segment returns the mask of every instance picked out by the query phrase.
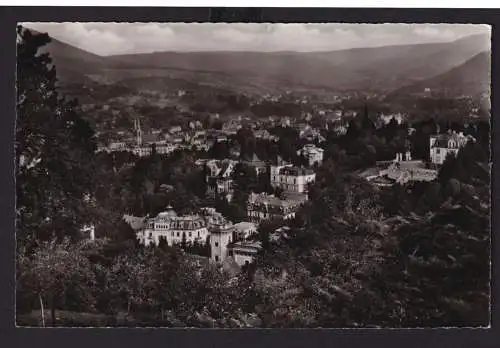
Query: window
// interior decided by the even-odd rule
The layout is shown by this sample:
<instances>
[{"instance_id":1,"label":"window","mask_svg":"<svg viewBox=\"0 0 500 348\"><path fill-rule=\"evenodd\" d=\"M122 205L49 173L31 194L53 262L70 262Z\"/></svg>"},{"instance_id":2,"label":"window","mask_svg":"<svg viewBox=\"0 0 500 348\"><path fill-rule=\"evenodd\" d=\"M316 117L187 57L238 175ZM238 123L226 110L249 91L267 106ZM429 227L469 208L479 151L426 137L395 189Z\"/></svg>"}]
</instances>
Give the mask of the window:
<instances>
[{"instance_id":1,"label":"window","mask_svg":"<svg viewBox=\"0 0 500 348\"><path fill-rule=\"evenodd\" d=\"M440 149L438 148L436 148L436 154L440 154Z\"/></svg>"},{"instance_id":2,"label":"window","mask_svg":"<svg viewBox=\"0 0 500 348\"><path fill-rule=\"evenodd\" d=\"M192 232L189 232L189 237L192 237Z\"/></svg>"},{"instance_id":3,"label":"window","mask_svg":"<svg viewBox=\"0 0 500 348\"><path fill-rule=\"evenodd\" d=\"M219 257L217 256L215 256L215 261L218 262L219 261Z\"/></svg>"},{"instance_id":4,"label":"window","mask_svg":"<svg viewBox=\"0 0 500 348\"><path fill-rule=\"evenodd\" d=\"M218 242L215 242L215 247L218 247Z\"/></svg>"},{"instance_id":5,"label":"window","mask_svg":"<svg viewBox=\"0 0 500 348\"><path fill-rule=\"evenodd\" d=\"M180 235L179 231L178 233L177 231L177 237L181 236Z\"/></svg>"},{"instance_id":6,"label":"window","mask_svg":"<svg viewBox=\"0 0 500 348\"><path fill-rule=\"evenodd\" d=\"M200 237L200 233L199 230L197 234L198 236L199 237Z\"/></svg>"}]
</instances>

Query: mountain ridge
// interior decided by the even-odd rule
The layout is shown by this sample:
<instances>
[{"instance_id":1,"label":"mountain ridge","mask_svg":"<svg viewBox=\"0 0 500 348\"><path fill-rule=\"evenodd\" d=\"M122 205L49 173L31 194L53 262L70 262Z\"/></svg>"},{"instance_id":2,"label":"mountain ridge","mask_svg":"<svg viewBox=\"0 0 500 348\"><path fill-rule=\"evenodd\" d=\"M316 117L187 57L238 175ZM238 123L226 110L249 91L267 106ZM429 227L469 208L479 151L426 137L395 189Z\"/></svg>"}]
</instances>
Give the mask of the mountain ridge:
<instances>
[{"instance_id":1,"label":"mountain ridge","mask_svg":"<svg viewBox=\"0 0 500 348\"><path fill-rule=\"evenodd\" d=\"M474 56L491 46L489 35L478 34L443 43L430 43L353 48L345 50L306 52L285 51L267 52L223 51L179 52L166 51L151 53L103 56L92 53L53 38L43 51L50 52L62 83L89 83L109 80L111 84L120 81L126 84L127 79L152 77L156 74L166 79L177 79L181 76L192 81L197 81L197 74L202 73L207 81L211 75L222 84L226 83L234 85L249 83L261 87L306 88L323 88L331 90L374 90L386 92L437 76L463 64Z\"/></svg>"}]
</instances>

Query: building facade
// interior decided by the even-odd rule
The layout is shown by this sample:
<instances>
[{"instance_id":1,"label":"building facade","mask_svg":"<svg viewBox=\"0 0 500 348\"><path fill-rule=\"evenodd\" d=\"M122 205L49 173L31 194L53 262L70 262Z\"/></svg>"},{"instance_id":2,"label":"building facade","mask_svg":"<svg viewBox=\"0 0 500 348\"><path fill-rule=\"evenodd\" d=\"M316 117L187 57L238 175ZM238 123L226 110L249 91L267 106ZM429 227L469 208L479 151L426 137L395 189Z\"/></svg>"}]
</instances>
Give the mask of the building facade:
<instances>
[{"instance_id":1,"label":"building facade","mask_svg":"<svg viewBox=\"0 0 500 348\"><path fill-rule=\"evenodd\" d=\"M232 198L233 191L233 174L237 161L229 160L211 160L206 163L206 170L207 196L213 199L218 195L224 195L229 202Z\"/></svg>"},{"instance_id":2,"label":"building facade","mask_svg":"<svg viewBox=\"0 0 500 348\"><path fill-rule=\"evenodd\" d=\"M223 228L217 228L212 230L210 234L211 258L214 262L223 262L228 255L228 246L233 240L233 231L231 228L227 228L221 227Z\"/></svg>"},{"instance_id":3,"label":"building facade","mask_svg":"<svg viewBox=\"0 0 500 348\"><path fill-rule=\"evenodd\" d=\"M270 166L270 182L272 187L277 188L279 187L285 191L301 193L307 192L308 186L311 183L315 182L316 175L313 170L305 168L296 167L288 164L279 163L275 165Z\"/></svg>"},{"instance_id":4,"label":"building facade","mask_svg":"<svg viewBox=\"0 0 500 348\"><path fill-rule=\"evenodd\" d=\"M430 137L430 156L431 162L438 165L442 165L449 154L456 156L461 148L462 148L470 141L474 141L474 138L470 136L466 136L462 133L453 132L449 132L445 134L440 134L434 135Z\"/></svg>"},{"instance_id":5,"label":"building facade","mask_svg":"<svg viewBox=\"0 0 500 348\"><path fill-rule=\"evenodd\" d=\"M306 144L302 149L297 152L297 154L302 156L306 158L308 162L309 166L319 165L323 162L323 158L324 150L318 147L317 147L313 144Z\"/></svg>"},{"instance_id":6,"label":"building facade","mask_svg":"<svg viewBox=\"0 0 500 348\"><path fill-rule=\"evenodd\" d=\"M257 226L255 223L249 222L241 222L234 224L232 227L234 231L234 239L237 240L243 240L247 239L251 236L257 234Z\"/></svg>"},{"instance_id":7,"label":"building facade","mask_svg":"<svg viewBox=\"0 0 500 348\"><path fill-rule=\"evenodd\" d=\"M168 245L180 244L184 241L187 243L205 243L209 235L206 221L201 216L197 215L178 216L171 210L160 213L155 217L147 220L145 228L137 233L137 237L141 243L147 246L151 244L159 245L161 239L164 238Z\"/></svg>"},{"instance_id":8,"label":"building facade","mask_svg":"<svg viewBox=\"0 0 500 348\"><path fill-rule=\"evenodd\" d=\"M248 265L254 262L255 258L260 250L262 249L261 243L257 241L238 241L233 243L228 246L228 256L233 258L236 263L240 266Z\"/></svg>"},{"instance_id":9,"label":"building facade","mask_svg":"<svg viewBox=\"0 0 500 348\"><path fill-rule=\"evenodd\" d=\"M273 195L263 194L265 193L258 194L250 193L247 203L247 216L250 221L255 222L271 219L281 219L285 220L294 218L301 204L299 201L283 200Z\"/></svg>"}]
</instances>

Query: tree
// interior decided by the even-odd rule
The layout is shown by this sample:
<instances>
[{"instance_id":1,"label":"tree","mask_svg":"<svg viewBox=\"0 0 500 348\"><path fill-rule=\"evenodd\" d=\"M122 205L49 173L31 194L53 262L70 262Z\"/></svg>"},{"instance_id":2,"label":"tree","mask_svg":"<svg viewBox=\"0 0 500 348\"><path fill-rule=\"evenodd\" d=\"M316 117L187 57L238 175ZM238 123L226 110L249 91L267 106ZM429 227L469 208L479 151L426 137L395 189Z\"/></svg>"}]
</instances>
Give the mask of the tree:
<instances>
[{"instance_id":1,"label":"tree","mask_svg":"<svg viewBox=\"0 0 500 348\"><path fill-rule=\"evenodd\" d=\"M166 238L162 236L163 237L160 237L159 243L158 247L161 249L166 250L168 247L168 242Z\"/></svg>"},{"instance_id":2,"label":"tree","mask_svg":"<svg viewBox=\"0 0 500 348\"><path fill-rule=\"evenodd\" d=\"M87 222L82 220L82 213L86 208L81 199L92 192L92 162L95 146L92 129L79 115L76 101L67 101L60 97L56 90L56 71L48 54L39 54L39 49L50 41L48 34L37 34L18 26L17 31L17 77L16 81L17 97L16 150L16 168L18 235L21 240L30 237L50 239L53 234L61 238L66 235L76 238L80 226Z\"/></svg>"},{"instance_id":3,"label":"tree","mask_svg":"<svg viewBox=\"0 0 500 348\"><path fill-rule=\"evenodd\" d=\"M184 250L186 249L187 245L186 237L186 233L184 231L182 234L181 248Z\"/></svg>"},{"instance_id":4,"label":"tree","mask_svg":"<svg viewBox=\"0 0 500 348\"><path fill-rule=\"evenodd\" d=\"M37 247L32 255L22 251L18 252L18 273L16 279L17 284L16 289L19 296L25 300L30 297L39 299L40 307L42 314L47 303L50 308L52 325L56 325L56 308L77 309L92 309L95 303L94 296L96 281L90 262L82 253L85 243L73 244L66 238L61 244L54 240L41 242Z\"/></svg>"}]
</instances>

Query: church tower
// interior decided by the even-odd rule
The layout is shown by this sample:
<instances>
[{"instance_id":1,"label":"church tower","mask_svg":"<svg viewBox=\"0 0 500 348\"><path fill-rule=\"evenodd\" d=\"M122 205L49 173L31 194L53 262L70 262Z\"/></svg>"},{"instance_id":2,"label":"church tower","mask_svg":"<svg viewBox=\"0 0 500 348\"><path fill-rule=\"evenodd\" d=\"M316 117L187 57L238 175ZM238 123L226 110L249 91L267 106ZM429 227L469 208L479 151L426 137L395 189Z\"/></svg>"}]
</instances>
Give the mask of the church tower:
<instances>
[{"instance_id":1,"label":"church tower","mask_svg":"<svg viewBox=\"0 0 500 348\"><path fill-rule=\"evenodd\" d=\"M141 146L142 144L142 130L141 128L140 121L137 117L134 121L134 128L136 132L136 138L137 146Z\"/></svg>"},{"instance_id":2,"label":"church tower","mask_svg":"<svg viewBox=\"0 0 500 348\"><path fill-rule=\"evenodd\" d=\"M212 261L218 262L222 262L227 258L228 254L227 248L229 243L233 242L232 233L232 229L230 228L219 227L210 232L211 257Z\"/></svg>"}]
</instances>

